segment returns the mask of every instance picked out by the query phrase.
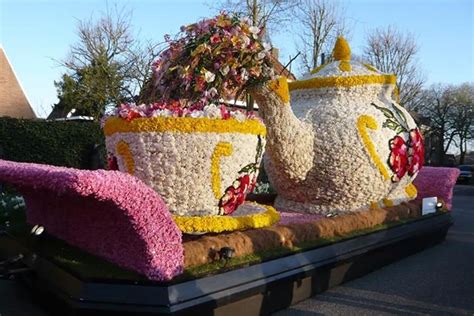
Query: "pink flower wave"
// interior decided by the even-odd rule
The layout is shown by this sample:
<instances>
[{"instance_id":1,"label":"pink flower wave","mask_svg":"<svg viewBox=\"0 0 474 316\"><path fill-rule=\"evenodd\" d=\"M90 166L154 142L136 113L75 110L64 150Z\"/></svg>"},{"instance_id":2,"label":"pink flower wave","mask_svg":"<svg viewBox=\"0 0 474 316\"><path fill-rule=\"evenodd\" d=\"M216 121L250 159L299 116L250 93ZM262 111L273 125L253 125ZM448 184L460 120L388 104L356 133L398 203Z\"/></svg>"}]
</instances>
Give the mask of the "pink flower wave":
<instances>
[{"instance_id":1,"label":"pink flower wave","mask_svg":"<svg viewBox=\"0 0 474 316\"><path fill-rule=\"evenodd\" d=\"M438 197L444 200L448 209L451 209L452 203L453 189L460 171L456 168L432 167L424 166L419 172L413 183L417 189L418 193L416 200L421 200L427 197Z\"/></svg>"},{"instance_id":2,"label":"pink flower wave","mask_svg":"<svg viewBox=\"0 0 474 316\"><path fill-rule=\"evenodd\" d=\"M155 191L133 176L116 171L90 171L36 164L11 162L0 159L0 182L8 183L16 187L24 196L27 207L27 222L32 225L38 224L45 227L46 232L92 254L108 260L118 265L146 275L150 280L166 281L183 272L184 257L181 232L174 222L164 202Z\"/></svg>"}]
</instances>

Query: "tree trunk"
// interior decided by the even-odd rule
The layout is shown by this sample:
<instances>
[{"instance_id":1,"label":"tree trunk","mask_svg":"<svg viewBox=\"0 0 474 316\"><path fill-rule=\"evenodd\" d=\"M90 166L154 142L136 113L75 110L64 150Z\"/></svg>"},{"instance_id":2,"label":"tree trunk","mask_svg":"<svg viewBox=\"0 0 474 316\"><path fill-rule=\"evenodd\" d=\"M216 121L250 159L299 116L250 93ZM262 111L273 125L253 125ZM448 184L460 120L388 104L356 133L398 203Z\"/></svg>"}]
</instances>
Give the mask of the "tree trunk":
<instances>
[{"instance_id":1,"label":"tree trunk","mask_svg":"<svg viewBox=\"0 0 474 316\"><path fill-rule=\"evenodd\" d=\"M436 136L436 149L438 158L436 164L439 165L443 165L444 163L445 158L444 145L444 139L443 134L445 133L441 133L437 135Z\"/></svg>"},{"instance_id":2,"label":"tree trunk","mask_svg":"<svg viewBox=\"0 0 474 316\"><path fill-rule=\"evenodd\" d=\"M459 163L460 165L464 164L466 151L467 151L467 143L466 139L461 138L460 143L460 154Z\"/></svg>"}]
</instances>

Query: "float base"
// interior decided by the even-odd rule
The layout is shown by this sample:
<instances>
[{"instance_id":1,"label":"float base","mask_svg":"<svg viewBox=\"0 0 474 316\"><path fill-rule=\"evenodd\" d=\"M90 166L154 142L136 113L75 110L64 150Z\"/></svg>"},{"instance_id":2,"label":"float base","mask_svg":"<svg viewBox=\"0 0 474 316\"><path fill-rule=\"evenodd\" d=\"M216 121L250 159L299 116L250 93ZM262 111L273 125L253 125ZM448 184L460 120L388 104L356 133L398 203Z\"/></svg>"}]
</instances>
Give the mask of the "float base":
<instances>
[{"instance_id":1,"label":"float base","mask_svg":"<svg viewBox=\"0 0 474 316\"><path fill-rule=\"evenodd\" d=\"M62 315L69 313L75 315L119 315L123 313L151 313L161 315L265 315L289 306L335 286L366 274L379 268L442 242L452 222L450 214L443 213L430 216L409 223L345 240L329 245L243 268L180 283L162 284L142 281L123 283L111 280L84 280L61 268L44 258L39 253L32 267L34 271L22 277L33 290L34 296L52 311ZM12 240L11 243L17 251L27 255L29 250Z\"/></svg>"}]
</instances>

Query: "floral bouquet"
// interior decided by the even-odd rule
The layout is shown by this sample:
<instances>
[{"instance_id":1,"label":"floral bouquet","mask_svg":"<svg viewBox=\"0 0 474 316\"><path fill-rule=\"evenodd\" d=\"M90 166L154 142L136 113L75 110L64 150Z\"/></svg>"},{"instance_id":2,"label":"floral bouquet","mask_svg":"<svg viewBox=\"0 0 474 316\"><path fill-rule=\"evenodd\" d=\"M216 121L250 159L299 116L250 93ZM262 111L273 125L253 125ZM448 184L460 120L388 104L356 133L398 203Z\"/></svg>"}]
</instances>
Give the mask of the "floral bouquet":
<instances>
[{"instance_id":1,"label":"floral bouquet","mask_svg":"<svg viewBox=\"0 0 474 316\"><path fill-rule=\"evenodd\" d=\"M266 129L262 122L252 113L229 109L224 103L231 98L235 99L246 89L253 85L265 83L273 77L269 47L260 40L261 30L250 25L236 15L223 14L182 28L182 34L175 41L166 36L169 47L162 52L153 66L154 71L146 97L148 104L122 104L106 119L104 128L111 169L118 169L133 174L155 189L163 197L180 228L186 232L214 232L272 225L278 219L278 215L272 208L244 203L246 195L254 189L265 144Z\"/></svg>"},{"instance_id":2,"label":"floral bouquet","mask_svg":"<svg viewBox=\"0 0 474 316\"><path fill-rule=\"evenodd\" d=\"M197 23L181 27L181 32L176 40L171 40L169 36L164 37L170 46L161 53L158 59L153 65L153 85L151 97L155 99L177 100L182 107L197 107L237 97L246 89L254 85L262 84L274 77L274 73L271 61L271 46L261 40L263 30L249 24L247 19L241 19L237 14L231 15L223 13L214 18L203 20Z\"/></svg>"}]
</instances>

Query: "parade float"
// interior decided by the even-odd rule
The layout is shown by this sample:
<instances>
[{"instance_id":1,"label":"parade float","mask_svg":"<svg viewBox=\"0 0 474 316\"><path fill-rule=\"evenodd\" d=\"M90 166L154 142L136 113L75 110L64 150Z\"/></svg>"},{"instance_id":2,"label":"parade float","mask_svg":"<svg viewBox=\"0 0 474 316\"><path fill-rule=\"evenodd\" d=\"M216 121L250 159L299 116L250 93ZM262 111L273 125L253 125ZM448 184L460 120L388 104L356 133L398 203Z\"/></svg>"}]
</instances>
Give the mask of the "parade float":
<instances>
[{"instance_id":1,"label":"parade float","mask_svg":"<svg viewBox=\"0 0 474 316\"><path fill-rule=\"evenodd\" d=\"M181 36L172 41L155 64L144 104L122 104L105 118L104 126L110 170L91 171L0 160L0 181L14 186L26 201L26 222L11 225L0 241L2 253L10 258L0 263L2 275L20 274L52 306L84 312L99 311L188 315L218 315L267 314L443 241L452 221L449 212L458 169L423 167L423 143L419 130L410 115L392 99L396 77L381 72L371 66L350 60L350 48L343 38L337 40L333 53L334 61L320 67L300 80L290 82L274 73L269 57L270 49L260 39L262 31L234 15L222 15L183 27ZM269 179L278 194L272 197L251 196L261 165L262 155ZM258 114L229 108L229 100L238 98L246 91L254 97L259 107Z\"/></svg>"}]
</instances>

